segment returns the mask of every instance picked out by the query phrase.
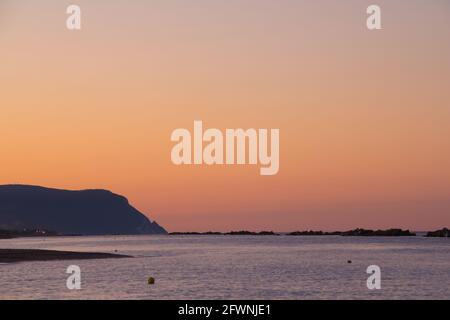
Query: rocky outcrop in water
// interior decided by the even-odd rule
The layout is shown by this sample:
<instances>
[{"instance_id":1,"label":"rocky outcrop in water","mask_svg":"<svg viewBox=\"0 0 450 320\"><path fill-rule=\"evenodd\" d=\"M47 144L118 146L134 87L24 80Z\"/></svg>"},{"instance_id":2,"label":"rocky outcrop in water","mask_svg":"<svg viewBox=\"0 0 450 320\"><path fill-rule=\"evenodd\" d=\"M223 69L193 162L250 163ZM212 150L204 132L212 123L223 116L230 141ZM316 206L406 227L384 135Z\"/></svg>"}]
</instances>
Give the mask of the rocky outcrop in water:
<instances>
[{"instance_id":1,"label":"rocky outcrop in water","mask_svg":"<svg viewBox=\"0 0 450 320\"><path fill-rule=\"evenodd\" d=\"M208 232L174 232L169 234L172 235L226 235L235 236L240 235L257 236L257 235L262 236L266 236L273 235L271 236L280 235L271 231L252 232L250 231L233 231L225 233L219 232L214 232L210 231Z\"/></svg>"},{"instance_id":2,"label":"rocky outcrop in water","mask_svg":"<svg viewBox=\"0 0 450 320\"><path fill-rule=\"evenodd\" d=\"M358 228L353 230L343 232L339 231L332 232L316 231L297 231L289 233L286 235L295 236L339 236L337 235L344 236L416 236L408 230L395 229L381 230L370 230Z\"/></svg>"},{"instance_id":3,"label":"rocky outcrop in water","mask_svg":"<svg viewBox=\"0 0 450 320\"><path fill-rule=\"evenodd\" d=\"M293 236L325 236L336 235L340 235L343 233L338 231L336 232L332 232L314 231L294 231L296 232L291 232L286 235Z\"/></svg>"},{"instance_id":4,"label":"rocky outcrop in water","mask_svg":"<svg viewBox=\"0 0 450 320\"><path fill-rule=\"evenodd\" d=\"M426 235L426 237L450 237L450 230L446 228L443 228L443 229L435 231L428 232Z\"/></svg>"},{"instance_id":5,"label":"rocky outcrop in water","mask_svg":"<svg viewBox=\"0 0 450 320\"><path fill-rule=\"evenodd\" d=\"M341 235L346 236L414 236L417 234L413 233L412 233L408 230L397 229L379 230L354 229L356 230L345 231L347 232L342 232Z\"/></svg>"}]
</instances>

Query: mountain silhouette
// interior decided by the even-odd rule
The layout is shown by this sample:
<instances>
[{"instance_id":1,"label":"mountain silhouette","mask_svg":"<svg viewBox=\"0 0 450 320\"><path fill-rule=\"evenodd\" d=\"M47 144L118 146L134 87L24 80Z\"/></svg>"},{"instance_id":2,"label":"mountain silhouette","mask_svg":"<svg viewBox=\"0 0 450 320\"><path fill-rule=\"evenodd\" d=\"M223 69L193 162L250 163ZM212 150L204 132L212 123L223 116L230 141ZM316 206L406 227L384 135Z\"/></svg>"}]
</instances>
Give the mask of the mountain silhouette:
<instances>
[{"instance_id":1,"label":"mountain silhouette","mask_svg":"<svg viewBox=\"0 0 450 320\"><path fill-rule=\"evenodd\" d=\"M166 230L155 222L151 222L147 217L131 206L126 198L106 190L92 190L72 191L46 188L37 186L17 185L0 185L0 229L15 230L38 228L57 232L61 234L96 235L125 235L148 234L167 234Z\"/></svg>"}]
</instances>

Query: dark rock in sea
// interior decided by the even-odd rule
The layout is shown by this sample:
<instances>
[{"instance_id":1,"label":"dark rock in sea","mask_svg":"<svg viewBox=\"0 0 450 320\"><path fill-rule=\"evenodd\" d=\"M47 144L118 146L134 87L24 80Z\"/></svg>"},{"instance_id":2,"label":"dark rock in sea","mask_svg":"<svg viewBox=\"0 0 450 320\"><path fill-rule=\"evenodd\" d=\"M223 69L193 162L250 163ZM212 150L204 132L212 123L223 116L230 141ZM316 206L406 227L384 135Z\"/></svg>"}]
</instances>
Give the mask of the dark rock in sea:
<instances>
[{"instance_id":1,"label":"dark rock in sea","mask_svg":"<svg viewBox=\"0 0 450 320\"><path fill-rule=\"evenodd\" d=\"M443 228L443 229L435 231L429 232L426 235L426 237L450 237L450 230L447 228Z\"/></svg>"},{"instance_id":2,"label":"dark rock in sea","mask_svg":"<svg viewBox=\"0 0 450 320\"><path fill-rule=\"evenodd\" d=\"M167 234L166 230L155 222L151 222L146 216L131 206L126 198L106 190L92 190L74 191L51 189L42 187L21 185L2 185L0 189L0 229L13 230L21 230L25 229L34 230L53 230L59 234L98 235L125 235L148 234Z\"/></svg>"},{"instance_id":3,"label":"dark rock in sea","mask_svg":"<svg viewBox=\"0 0 450 320\"><path fill-rule=\"evenodd\" d=\"M333 232L313 231L297 231L286 234L292 236L335 236L339 235L344 236L416 236L408 230L395 229L383 230L377 230L355 229L349 231L343 232L337 231Z\"/></svg>"},{"instance_id":4,"label":"dark rock in sea","mask_svg":"<svg viewBox=\"0 0 450 320\"><path fill-rule=\"evenodd\" d=\"M255 232L245 231L232 231L224 234L227 235L256 235L256 233Z\"/></svg>"},{"instance_id":5,"label":"dark rock in sea","mask_svg":"<svg viewBox=\"0 0 450 320\"><path fill-rule=\"evenodd\" d=\"M271 231L252 232L250 231L232 231L228 233L225 233L225 235L265 235L263 236L272 235L279 235Z\"/></svg>"},{"instance_id":6,"label":"dark rock in sea","mask_svg":"<svg viewBox=\"0 0 450 320\"><path fill-rule=\"evenodd\" d=\"M379 230L373 231L375 230L358 229L347 231L342 233L343 236L414 236L417 234L413 233L412 234L409 230L393 229L383 230Z\"/></svg>"},{"instance_id":7,"label":"dark rock in sea","mask_svg":"<svg viewBox=\"0 0 450 320\"><path fill-rule=\"evenodd\" d=\"M297 231L289 233L286 235L293 236L310 236L315 235L320 236L324 235L324 232L320 231Z\"/></svg>"},{"instance_id":8,"label":"dark rock in sea","mask_svg":"<svg viewBox=\"0 0 450 320\"><path fill-rule=\"evenodd\" d=\"M314 231L296 231L286 234L289 236L323 236L336 235L340 235L343 233L341 232L332 232Z\"/></svg>"},{"instance_id":9,"label":"dark rock in sea","mask_svg":"<svg viewBox=\"0 0 450 320\"><path fill-rule=\"evenodd\" d=\"M172 235L229 235L233 236L238 235L242 235L261 236L276 236L280 235L271 231L252 232L250 231L232 231L227 233L215 232L210 231L208 232L173 232L169 234Z\"/></svg>"}]
</instances>

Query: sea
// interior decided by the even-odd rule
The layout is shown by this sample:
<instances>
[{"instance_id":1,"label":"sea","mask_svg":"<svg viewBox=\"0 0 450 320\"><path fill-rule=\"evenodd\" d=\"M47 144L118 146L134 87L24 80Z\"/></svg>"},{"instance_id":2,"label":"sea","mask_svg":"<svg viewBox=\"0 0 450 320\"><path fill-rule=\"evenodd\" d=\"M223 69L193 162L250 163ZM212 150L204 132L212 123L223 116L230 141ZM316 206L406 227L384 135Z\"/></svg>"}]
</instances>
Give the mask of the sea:
<instances>
[{"instance_id":1,"label":"sea","mask_svg":"<svg viewBox=\"0 0 450 320\"><path fill-rule=\"evenodd\" d=\"M116 259L37 262L23 262L0 265L0 299L130 299L134 300L185 299L281 299L296 300L327 299L349 300L358 299L433 299L450 300L450 238L400 237L289 236L285 235L277 236L181 236L117 236L30 238L0 240L0 249L44 249L70 251L103 252L129 255L133 258ZM71 265L80 266L81 290L70 290L67 286L67 279L72 275L66 272ZM366 272L370 266L379 266L379 289L368 286L368 278L374 274ZM149 276L156 280L152 286L148 284Z\"/></svg>"}]
</instances>

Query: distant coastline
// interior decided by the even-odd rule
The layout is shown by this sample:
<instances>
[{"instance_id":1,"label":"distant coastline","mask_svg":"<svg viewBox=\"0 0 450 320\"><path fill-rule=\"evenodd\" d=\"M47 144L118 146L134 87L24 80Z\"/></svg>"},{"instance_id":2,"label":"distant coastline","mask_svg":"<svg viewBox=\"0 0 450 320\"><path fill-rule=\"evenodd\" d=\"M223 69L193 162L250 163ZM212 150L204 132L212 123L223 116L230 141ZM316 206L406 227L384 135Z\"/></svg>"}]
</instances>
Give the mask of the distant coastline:
<instances>
[{"instance_id":1,"label":"distant coastline","mask_svg":"<svg viewBox=\"0 0 450 320\"><path fill-rule=\"evenodd\" d=\"M285 233L278 233L271 231L254 232L243 230L244 231L216 232L211 231L205 232L173 232L168 234L172 236L179 235L208 235L231 236L241 235L256 236L277 236L281 235L292 236L350 236L373 237L404 237L406 236L413 237L417 236L417 234L408 230L396 229L378 230L374 230L357 228L349 231L336 231L332 232L316 231L297 231ZM425 237L450 237L450 231L447 227L439 230L426 232Z\"/></svg>"},{"instance_id":2,"label":"distant coastline","mask_svg":"<svg viewBox=\"0 0 450 320\"><path fill-rule=\"evenodd\" d=\"M347 231L339 231L329 232L308 230L310 231L299 231L280 233L272 231L265 231L255 232L244 230L239 231L221 232L210 231L206 232L173 232L167 234L171 236L183 235L188 236L204 235L229 236L287 236L345 236L349 237L353 236L368 237L411 237L420 236L416 233L408 230L397 229L375 230L358 228ZM8 239L34 237L77 237L86 236L88 235L76 234L64 234L53 231L38 229L26 230L0 230L0 239ZM450 237L450 229L445 228L433 231L424 232L423 237ZM116 234L112 234L109 236L117 236Z\"/></svg>"}]
</instances>

